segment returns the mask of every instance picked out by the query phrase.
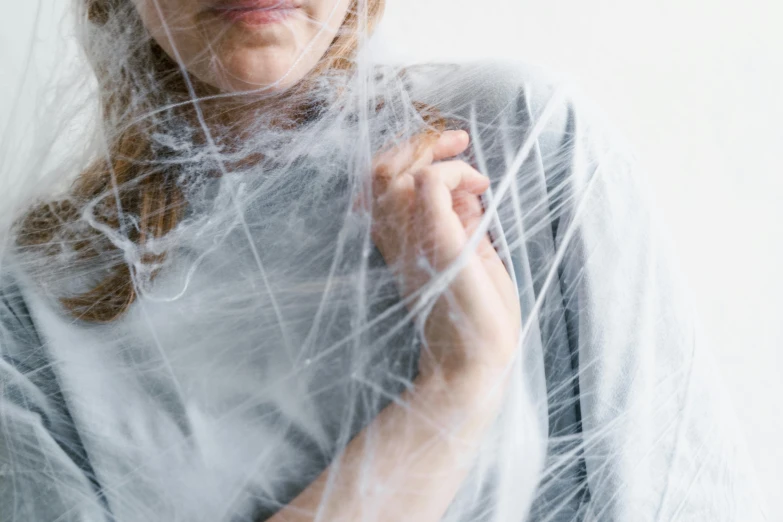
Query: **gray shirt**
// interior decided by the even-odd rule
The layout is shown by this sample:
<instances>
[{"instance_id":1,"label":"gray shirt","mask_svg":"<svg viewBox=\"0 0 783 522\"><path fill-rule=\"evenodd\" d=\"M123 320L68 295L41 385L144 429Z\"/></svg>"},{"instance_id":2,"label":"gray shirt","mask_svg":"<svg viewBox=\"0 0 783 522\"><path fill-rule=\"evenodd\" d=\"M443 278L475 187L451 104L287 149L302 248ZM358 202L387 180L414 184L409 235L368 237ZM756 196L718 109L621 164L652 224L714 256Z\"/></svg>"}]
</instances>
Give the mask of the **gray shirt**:
<instances>
[{"instance_id":1,"label":"gray shirt","mask_svg":"<svg viewBox=\"0 0 783 522\"><path fill-rule=\"evenodd\" d=\"M193 208L164 270L124 317L110 325L88 325L66 315L19 257L3 263L0 308L0 520L18 522L81 521L248 521L268 518L307 486L363 426L405 389L415 376L420 345L391 275L377 250L367 247L364 223L349 212L351 198L344 178L320 175L334 150L347 147L325 136L308 161L286 166L284 177L240 175L204 184L191 195ZM469 157L492 177L499 217L494 232L519 289L526 335L506 404L446 519L467 521L536 520L546 521L757 520L759 508L726 407L715 394L708 355L645 198L644 184L625 145L567 90L527 66L476 65L420 67L409 74L409 98L435 106L444 116L471 129L478 154ZM243 193L241 209L210 220L215 208L229 209Z\"/></svg>"}]
</instances>

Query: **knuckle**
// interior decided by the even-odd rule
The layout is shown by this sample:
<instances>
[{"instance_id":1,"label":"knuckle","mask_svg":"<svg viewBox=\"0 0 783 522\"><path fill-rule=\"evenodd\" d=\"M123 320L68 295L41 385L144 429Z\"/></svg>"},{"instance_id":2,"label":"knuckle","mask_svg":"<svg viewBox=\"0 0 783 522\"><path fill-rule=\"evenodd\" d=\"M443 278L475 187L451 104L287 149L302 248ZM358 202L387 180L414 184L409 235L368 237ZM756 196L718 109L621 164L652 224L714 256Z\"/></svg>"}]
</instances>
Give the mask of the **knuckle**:
<instances>
[{"instance_id":1,"label":"knuckle","mask_svg":"<svg viewBox=\"0 0 783 522\"><path fill-rule=\"evenodd\" d=\"M374 177L379 178L388 178L392 177L392 171L390 163L387 161L382 161L376 163L373 169L373 173Z\"/></svg>"},{"instance_id":2,"label":"knuckle","mask_svg":"<svg viewBox=\"0 0 783 522\"><path fill-rule=\"evenodd\" d=\"M455 160L455 164L456 163L464 167L468 168L472 170L473 168L474 167L467 162L468 161L462 160Z\"/></svg>"},{"instance_id":3,"label":"knuckle","mask_svg":"<svg viewBox=\"0 0 783 522\"><path fill-rule=\"evenodd\" d=\"M463 160L456 160L452 163L454 163L454 168L464 173L468 174L479 173L472 165L467 162Z\"/></svg>"},{"instance_id":4,"label":"knuckle","mask_svg":"<svg viewBox=\"0 0 783 522\"><path fill-rule=\"evenodd\" d=\"M395 194L400 195L407 193L412 185L410 176L406 174L403 174L392 179L389 184L389 190Z\"/></svg>"},{"instance_id":5,"label":"knuckle","mask_svg":"<svg viewBox=\"0 0 783 522\"><path fill-rule=\"evenodd\" d=\"M437 181L440 177L440 168L436 165L432 165L423 168L419 171L415 177L416 181L419 186L423 184L432 182Z\"/></svg>"}]
</instances>

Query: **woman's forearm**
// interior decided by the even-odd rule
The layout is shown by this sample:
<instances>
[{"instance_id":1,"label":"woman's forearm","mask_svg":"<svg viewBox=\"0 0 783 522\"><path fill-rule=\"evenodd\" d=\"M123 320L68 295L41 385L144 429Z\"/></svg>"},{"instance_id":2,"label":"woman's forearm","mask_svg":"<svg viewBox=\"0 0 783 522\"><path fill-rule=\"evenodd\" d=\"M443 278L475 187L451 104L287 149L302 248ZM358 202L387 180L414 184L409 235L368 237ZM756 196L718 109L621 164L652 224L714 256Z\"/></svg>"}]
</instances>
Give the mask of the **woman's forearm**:
<instances>
[{"instance_id":1,"label":"woman's forearm","mask_svg":"<svg viewBox=\"0 0 783 522\"><path fill-rule=\"evenodd\" d=\"M474 374L444 381L431 378L416 382L413 389L401 395L398 401L385 408L371 424L352 440L337 460L289 505L272 518L269 522L310 522L317 519L331 522L382 521L436 522L442 518L470 469L483 435L497 415L503 390L498 380Z\"/></svg>"}]
</instances>

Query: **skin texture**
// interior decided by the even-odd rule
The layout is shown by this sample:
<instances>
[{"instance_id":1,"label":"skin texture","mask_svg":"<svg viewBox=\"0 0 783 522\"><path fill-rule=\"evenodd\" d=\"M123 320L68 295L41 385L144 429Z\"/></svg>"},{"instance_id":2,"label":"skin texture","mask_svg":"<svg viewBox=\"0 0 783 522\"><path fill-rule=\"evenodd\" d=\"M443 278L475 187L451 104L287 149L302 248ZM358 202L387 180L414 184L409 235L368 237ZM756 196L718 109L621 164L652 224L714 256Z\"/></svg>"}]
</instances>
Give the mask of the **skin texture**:
<instances>
[{"instance_id":1,"label":"skin texture","mask_svg":"<svg viewBox=\"0 0 783 522\"><path fill-rule=\"evenodd\" d=\"M430 274L445 271L466 248L483 215L479 195L489 187L489 180L464 161L449 159L465 151L469 144L469 135L463 131L448 131L434 139L429 137L386 151L376 158L374 173L373 239L387 263L397 275L403 296L411 296L431 279ZM518 299L511 278L486 234L441 297L437 301L427 319L425 330L425 348L421 358L420 374L424 379L439 371L448 374L479 369L502 373L516 351L521 315Z\"/></svg>"},{"instance_id":2,"label":"skin texture","mask_svg":"<svg viewBox=\"0 0 783 522\"><path fill-rule=\"evenodd\" d=\"M414 387L389 406L347 446L336 462L269 522L309 522L316 519L333 521L436 522L442 519L468 473L481 440L500 410L508 366L516 354L520 325L520 305L509 276L488 238L484 237L427 318L425 346ZM477 195L488 189L489 180L463 161L447 160L465 151L470 140L464 131L450 131L434 139L427 137L382 153L375 161L373 191L373 238L386 261L398 277L403 295L410 296L430 278L421 267L421 259L438 271L447 268L464 249L483 212Z\"/></svg>"},{"instance_id":3,"label":"skin texture","mask_svg":"<svg viewBox=\"0 0 783 522\"><path fill-rule=\"evenodd\" d=\"M294 0L295 10L281 22L261 25L232 21L214 9L220 6L226 7L226 0L132 0L145 26L155 40L175 61L185 64L188 72L202 81L224 92L267 91L280 91L292 86L305 76L325 53L345 18L351 0Z\"/></svg>"},{"instance_id":4,"label":"skin texture","mask_svg":"<svg viewBox=\"0 0 783 522\"><path fill-rule=\"evenodd\" d=\"M519 303L511 279L488 238L483 237L426 315L420 371L412 388L384 410L337 457L334 463L295 499L272 518L271 522L324 520L337 521L383 521L436 522L442 518L469 471L482 437L499 412L507 369L516 354L521 323ZM373 214L373 239L398 280L399 287L409 306L417 307L418 291L426 288L432 274L449 268L465 248L483 214L479 195L489 187L489 180L463 161L451 159L468 149L469 137L464 131L448 131L438 136L425 136L379 154L372 167L372 202L359 202ZM282 90L302 79L325 53L345 15L349 0L303 0L300 12L279 24L256 26L226 21L209 13L207 0L134 0L150 33L175 60L179 60L199 79L229 93L261 88Z\"/></svg>"}]
</instances>

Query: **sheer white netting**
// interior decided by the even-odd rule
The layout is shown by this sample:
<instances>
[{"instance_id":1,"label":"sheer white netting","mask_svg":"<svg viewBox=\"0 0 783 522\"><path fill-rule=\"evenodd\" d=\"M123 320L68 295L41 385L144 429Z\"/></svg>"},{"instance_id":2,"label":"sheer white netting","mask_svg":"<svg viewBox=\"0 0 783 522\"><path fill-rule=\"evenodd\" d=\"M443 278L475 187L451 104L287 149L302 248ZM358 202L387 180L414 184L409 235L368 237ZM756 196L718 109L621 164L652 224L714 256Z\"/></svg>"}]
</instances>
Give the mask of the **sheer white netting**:
<instances>
[{"instance_id":1,"label":"sheer white netting","mask_svg":"<svg viewBox=\"0 0 783 522\"><path fill-rule=\"evenodd\" d=\"M401 21L443 12L443 20L414 26L443 35L437 24L475 30L482 17L465 24L470 6L423 1L420 13L393 5L373 50L366 52L366 0L357 1L355 12L360 51L348 67L328 68L283 94L264 91L226 94L197 85L181 65L156 49L130 2L116 1L109 15L88 17L82 0L59 26L66 35L55 51L32 48L32 64L45 64L53 79L38 94L19 89L20 100L35 98L36 113L8 117L2 148L2 257L0 261L0 519L11 521L251 521L273 515L326 469L340 475L340 450L385 407L414 386L427 316L488 233L512 277L522 312L522 334L500 413L477 450L464 449L469 473L444 519L451 521L755 520L757 507L732 424L710 379L713 373L691 311L645 201L646 188L628 148L570 88L525 65L488 61L508 55L513 33L502 32L483 60L433 62L448 53L418 53ZM472 146L460 156L492 180L482 200L486 211L461 254L444 268L421 261L429 279L409 297L400 298L399 281L373 242L373 160L382 150L443 128L468 130ZM383 520L383 501L408 484L395 478L363 482L362 520ZM358 474L373 467L375 453L371 435ZM401 473L419 456L398 456ZM413 412L426 422L432 411ZM54 4L40 2L44 16ZM312 520L329 520L315 509Z\"/></svg>"}]
</instances>

